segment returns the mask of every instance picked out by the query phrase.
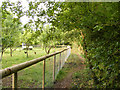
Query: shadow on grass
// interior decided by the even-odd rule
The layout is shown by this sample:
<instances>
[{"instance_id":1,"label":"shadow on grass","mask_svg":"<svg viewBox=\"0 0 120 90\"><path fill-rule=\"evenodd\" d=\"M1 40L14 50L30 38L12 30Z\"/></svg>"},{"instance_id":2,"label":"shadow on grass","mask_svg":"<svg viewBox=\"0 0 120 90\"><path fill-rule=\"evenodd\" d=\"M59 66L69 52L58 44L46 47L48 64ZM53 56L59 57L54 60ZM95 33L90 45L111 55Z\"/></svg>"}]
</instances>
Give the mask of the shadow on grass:
<instances>
[{"instance_id":1,"label":"shadow on grass","mask_svg":"<svg viewBox=\"0 0 120 90\"><path fill-rule=\"evenodd\" d=\"M57 76L56 81L59 81L65 78L69 72L72 72L70 71L74 68L76 68L81 65L82 65L80 58L79 59L78 55L71 53L71 54L67 60L62 68L59 72Z\"/></svg>"},{"instance_id":2,"label":"shadow on grass","mask_svg":"<svg viewBox=\"0 0 120 90\"><path fill-rule=\"evenodd\" d=\"M90 77L91 75L90 71L88 70L90 69L82 69L78 71L73 74L72 79L74 80L71 85L71 89L74 90L76 90L78 88L92 88L93 82L92 78Z\"/></svg>"},{"instance_id":3,"label":"shadow on grass","mask_svg":"<svg viewBox=\"0 0 120 90\"><path fill-rule=\"evenodd\" d=\"M66 83L64 82L66 77L67 79L72 79L71 81L73 82L66 82L67 83L71 83L67 85L71 85L69 87L65 87L67 88L74 89L75 90L79 88L88 88L92 87L92 82L93 82L91 78L90 77L90 72L88 68L87 70L85 64L82 63L82 60L81 60L79 55L72 53L71 54L68 59L65 63L64 67L60 70L57 76L56 81L57 84L56 84L52 87L56 87L55 85L59 86L57 85L60 85L57 83L62 83L62 82ZM72 75L70 76L69 76L70 74ZM68 78L68 76L70 77Z\"/></svg>"}]
</instances>

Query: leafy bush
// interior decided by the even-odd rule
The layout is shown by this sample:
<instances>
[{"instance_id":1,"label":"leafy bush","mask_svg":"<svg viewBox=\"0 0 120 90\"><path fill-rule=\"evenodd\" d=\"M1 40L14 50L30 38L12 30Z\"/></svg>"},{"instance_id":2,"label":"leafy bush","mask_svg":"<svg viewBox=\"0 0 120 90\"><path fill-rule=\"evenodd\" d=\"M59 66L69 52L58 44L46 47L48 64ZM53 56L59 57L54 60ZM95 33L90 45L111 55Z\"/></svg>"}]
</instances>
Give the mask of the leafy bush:
<instances>
[{"instance_id":1,"label":"leafy bush","mask_svg":"<svg viewBox=\"0 0 120 90\"><path fill-rule=\"evenodd\" d=\"M120 87L120 42L119 44L120 38L120 19L119 15L120 11L120 3L118 2L110 2L112 3L102 2L98 3L94 2L90 3L90 2L85 3L83 2L65 2L61 4L60 3L62 11L58 14L58 15L55 21L55 22L60 21L57 23L53 23L59 28L61 28L62 27L66 33L68 33L68 36L67 38L71 38L72 41L77 40L78 44L81 44L83 47L87 61L87 64L91 72L91 77L93 78L94 82L94 86L98 88L115 88ZM71 33L70 35L68 32L72 32ZM74 40L73 38L74 36Z\"/></svg>"}]
</instances>

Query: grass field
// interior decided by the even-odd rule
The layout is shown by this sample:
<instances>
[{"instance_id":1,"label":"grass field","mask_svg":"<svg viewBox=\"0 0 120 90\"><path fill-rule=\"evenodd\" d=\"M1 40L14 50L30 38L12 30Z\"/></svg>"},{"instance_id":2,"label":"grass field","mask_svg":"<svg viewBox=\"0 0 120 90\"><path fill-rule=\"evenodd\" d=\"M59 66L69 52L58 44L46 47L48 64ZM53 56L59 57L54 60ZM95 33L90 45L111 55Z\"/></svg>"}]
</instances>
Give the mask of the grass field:
<instances>
[{"instance_id":1,"label":"grass field","mask_svg":"<svg viewBox=\"0 0 120 90\"><path fill-rule=\"evenodd\" d=\"M43 64L44 63L40 62L27 68L18 72L18 88L40 88L42 85L42 76ZM26 50L21 50L19 47L17 50L13 52L13 56L11 57L9 53L9 49L7 49L3 56L2 61L2 67L3 69L7 67L13 66L13 65L21 63L27 61L32 60L32 59L40 57L46 55L45 51L41 48L34 48L33 50L29 50L29 57L27 58L25 53L23 52ZM48 59L46 59L46 66L45 70L46 68L45 75L46 79L45 80L46 83L45 84L46 87L50 87L53 81L52 79L53 71L53 57L52 57ZM10 88L11 86L11 76L9 76L7 77L2 80L3 82L3 87ZM64 48L54 48L56 49L52 49L51 52L51 53L53 52L62 50ZM56 61L58 61L59 57L59 55L57 55L57 57ZM33 53L36 52L36 54Z\"/></svg>"},{"instance_id":2,"label":"grass field","mask_svg":"<svg viewBox=\"0 0 120 90\"><path fill-rule=\"evenodd\" d=\"M2 61L2 68L10 67L10 66L21 63L27 61L40 57L46 55L45 51L41 48L36 47L34 48L32 49L34 50L29 50L29 57L27 58L25 53L23 53L27 50L21 50L21 48L18 48L15 52L14 50L13 55L11 58L9 49L6 50L3 56ZM50 53L61 50L63 48L54 48L56 49L52 49ZM36 54L33 53L36 52Z\"/></svg>"}]
</instances>

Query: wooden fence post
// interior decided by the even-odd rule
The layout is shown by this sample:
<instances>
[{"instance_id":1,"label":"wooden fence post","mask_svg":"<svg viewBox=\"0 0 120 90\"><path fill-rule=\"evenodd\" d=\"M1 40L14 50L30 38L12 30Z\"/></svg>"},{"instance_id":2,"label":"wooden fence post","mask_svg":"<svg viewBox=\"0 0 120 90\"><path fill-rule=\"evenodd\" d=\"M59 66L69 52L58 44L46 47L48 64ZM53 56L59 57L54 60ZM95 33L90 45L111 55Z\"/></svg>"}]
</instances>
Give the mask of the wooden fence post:
<instances>
[{"instance_id":1,"label":"wooden fence post","mask_svg":"<svg viewBox=\"0 0 120 90\"><path fill-rule=\"evenodd\" d=\"M66 51L63 51L63 56L62 65L63 67L65 57L65 53L64 52Z\"/></svg>"},{"instance_id":2,"label":"wooden fence post","mask_svg":"<svg viewBox=\"0 0 120 90\"><path fill-rule=\"evenodd\" d=\"M12 74L12 87L13 89L17 88L17 72L16 72Z\"/></svg>"},{"instance_id":3,"label":"wooden fence post","mask_svg":"<svg viewBox=\"0 0 120 90\"><path fill-rule=\"evenodd\" d=\"M62 64L63 60L62 62L63 58L62 52L63 53L62 51L61 56L61 67L62 69Z\"/></svg>"},{"instance_id":4,"label":"wooden fence post","mask_svg":"<svg viewBox=\"0 0 120 90\"><path fill-rule=\"evenodd\" d=\"M42 86L43 90L44 90L45 86L45 60L43 60L43 75Z\"/></svg>"},{"instance_id":5,"label":"wooden fence post","mask_svg":"<svg viewBox=\"0 0 120 90\"><path fill-rule=\"evenodd\" d=\"M66 51L68 50L65 50L65 57L64 64L66 60Z\"/></svg>"},{"instance_id":6,"label":"wooden fence post","mask_svg":"<svg viewBox=\"0 0 120 90\"><path fill-rule=\"evenodd\" d=\"M67 56L68 53L68 48L66 51L66 58L68 55Z\"/></svg>"},{"instance_id":7,"label":"wooden fence post","mask_svg":"<svg viewBox=\"0 0 120 90\"><path fill-rule=\"evenodd\" d=\"M59 64L60 60L59 57L57 62L58 64L58 73L59 71L60 62Z\"/></svg>"},{"instance_id":8,"label":"wooden fence post","mask_svg":"<svg viewBox=\"0 0 120 90\"><path fill-rule=\"evenodd\" d=\"M53 83L55 79L55 71L56 59L56 55L54 55L53 66Z\"/></svg>"},{"instance_id":9,"label":"wooden fence post","mask_svg":"<svg viewBox=\"0 0 120 90\"><path fill-rule=\"evenodd\" d=\"M60 62L59 69L60 71L61 67L61 52L60 54L60 60L59 64Z\"/></svg>"}]
</instances>

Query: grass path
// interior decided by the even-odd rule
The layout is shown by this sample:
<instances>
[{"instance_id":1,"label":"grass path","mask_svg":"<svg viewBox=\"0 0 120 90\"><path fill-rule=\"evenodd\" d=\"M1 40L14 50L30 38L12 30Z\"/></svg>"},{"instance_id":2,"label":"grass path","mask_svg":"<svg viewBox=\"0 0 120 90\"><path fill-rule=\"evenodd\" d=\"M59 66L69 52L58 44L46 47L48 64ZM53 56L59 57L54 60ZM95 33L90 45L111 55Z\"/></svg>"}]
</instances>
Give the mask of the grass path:
<instances>
[{"instance_id":1,"label":"grass path","mask_svg":"<svg viewBox=\"0 0 120 90\"><path fill-rule=\"evenodd\" d=\"M54 88L71 88L71 85L73 82L72 76L75 72L79 71L79 70L84 68L84 65L79 66L81 67L74 68L70 70L70 71L64 79L60 81L56 82L56 85L55 83Z\"/></svg>"},{"instance_id":2,"label":"grass path","mask_svg":"<svg viewBox=\"0 0 120 90\"><path fill-rule=\"evenodd\" d=\"M72 84L74 84L74 78L73 77L75 73L86 68L85 67L84 60L86 59L82 58L78 53L76 53L73 49L72 52L69 58L68 59L68 60L65 64L62 70L60 71L63 72L61 71L66 72L64 75L58 75L56 82L53 87L56 88L72 88L73 87ZM58 76L63 76L63 78L61 79L57 79L60 77Z\"/></svg>"}]
</instances>

